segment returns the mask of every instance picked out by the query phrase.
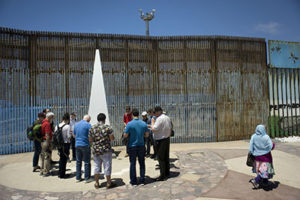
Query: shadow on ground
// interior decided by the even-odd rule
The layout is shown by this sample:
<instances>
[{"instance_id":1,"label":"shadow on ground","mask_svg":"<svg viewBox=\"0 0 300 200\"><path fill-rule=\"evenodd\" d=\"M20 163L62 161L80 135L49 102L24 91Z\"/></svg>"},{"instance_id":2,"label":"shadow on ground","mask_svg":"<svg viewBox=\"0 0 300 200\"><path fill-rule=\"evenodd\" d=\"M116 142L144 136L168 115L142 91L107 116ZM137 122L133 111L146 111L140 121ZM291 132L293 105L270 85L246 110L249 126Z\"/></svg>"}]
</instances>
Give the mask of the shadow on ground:
<instances>
[{"instance_id":1,"label":"shadow on ground","mask_svg":"<svg viewBox=\"0 0 300 200\"><path fill-rule=\"evenodd\" d=\"M272 191L274 189L278 188L278 187L280 183L281 182L277 181L271 182L273 181L267 181L269 182L265 184L261 184L259 188L257 189L263 189L265 191Z\"/></svg>"},{"instance_id":2,"label":"shadow on ground","mask_svg":"<svg viewBox=\"0 0 300 200\"><path fill-rule=\"evenodd\" d=\"M119 187L125 185L125 183L122 178L115 178L111 179L112 182L116 184L117 185L113 188ZM100 184L100 188L105 187L106 187L106 182L107 181L103 182Z\"/></svg>"}]
</instances>

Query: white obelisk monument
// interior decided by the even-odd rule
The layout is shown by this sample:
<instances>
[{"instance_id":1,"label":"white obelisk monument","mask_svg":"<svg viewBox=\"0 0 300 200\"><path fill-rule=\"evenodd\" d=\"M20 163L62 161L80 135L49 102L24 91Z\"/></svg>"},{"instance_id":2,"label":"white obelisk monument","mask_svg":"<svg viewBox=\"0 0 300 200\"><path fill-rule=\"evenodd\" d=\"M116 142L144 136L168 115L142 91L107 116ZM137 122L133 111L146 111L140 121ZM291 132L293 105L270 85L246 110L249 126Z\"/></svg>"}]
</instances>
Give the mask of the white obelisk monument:
<instances>
[{"instance_id":1,"label":"white obelisk monument","mask_svg":"<svg viewBox=\"0 0 300 200\"><path fill-rule=\"evenodd\" d=\"M103 78L102 69L101 63L99 50L97 49L96 48L95 56L95 60L94 65L92 82L91 89L91 94L90 98L88 114L91 116L91 121L89 122L93 125L97 123L97 115L100 113L104 113L106 116L106 124L110 124L106 99L106 95L105 90Z\"/></svg>"}]
</instances>

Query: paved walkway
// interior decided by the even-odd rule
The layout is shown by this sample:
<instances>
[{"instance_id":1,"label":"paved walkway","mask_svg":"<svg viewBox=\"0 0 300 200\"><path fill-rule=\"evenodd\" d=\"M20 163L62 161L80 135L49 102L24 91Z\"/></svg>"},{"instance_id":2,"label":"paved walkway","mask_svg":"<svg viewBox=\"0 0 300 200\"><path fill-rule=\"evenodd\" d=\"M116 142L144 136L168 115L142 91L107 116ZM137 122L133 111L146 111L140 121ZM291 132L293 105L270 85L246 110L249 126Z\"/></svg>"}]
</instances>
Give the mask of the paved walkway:
<instances>
[{"instance_id":1,"label":"paved walkway","mask_svg":"<svg viewBox=\"0 0 300 200\"><path fill-rule=\"evenodd\" d=\"M93 183L75 183L75 162L67 163L68 173L72 174L71 179L58 179L57 176L41 177L36 173L31 172L31 165L32 153L18 154L14 155L0 156L0 199L146 199L212 199L216 198L221 199L255 199L262 197L276 199L299 199L300 195L300 176L298 172L300 161L300 143L294 144L277 144L277 148L273 153L276 174L271 184L269 189L253 190L251 184L247 183L253 175L245 164L248 142L242 141L234 142L210 143L184 144L171 144L171 176L167 181L161 182L153 182L153 178L159 174L158 169L157 162L152 159L146 159L146 185L131 188L129 184L129 163L128 158L124 158L124 147L115 147L118 156L113 161L113 172L112 177L114 182L117 183L117 187L109 190L104 189L105 180L101 180L103 187L97 190L93 188ZM53 173L55 175L57 166L54 166Z\"/></svg>"}]
</instances>

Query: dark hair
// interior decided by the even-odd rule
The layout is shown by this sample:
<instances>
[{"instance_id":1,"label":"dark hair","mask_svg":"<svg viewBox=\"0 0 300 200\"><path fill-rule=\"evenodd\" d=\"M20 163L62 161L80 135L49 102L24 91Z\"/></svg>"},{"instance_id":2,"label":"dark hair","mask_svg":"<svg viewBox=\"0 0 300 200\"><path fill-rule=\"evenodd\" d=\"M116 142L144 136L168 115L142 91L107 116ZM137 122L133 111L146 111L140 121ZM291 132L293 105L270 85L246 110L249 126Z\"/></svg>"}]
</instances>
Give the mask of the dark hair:
<instances>
[{"instance_id":1,"label":"dark hair","mask_svg":"<svg viewBox=\"0 0 300 200\"><path fill-rule=\"evenodd\" d=\"M74 112L73 111L70 115L76 116L76 113Z\"/></svg>"},{"instance_id":2,"label":"dark hair","mask_svg":"<svg viewBox=\"0 0 300 200\"><path fill-rule=\"evenodd\" d=\"M40 112L42 113L38 113L38 118L45 118L46 117L44 112Z\"/></svg>"},{"instance_id":3,"label":"dark hair","mask_svg":"<svg viewBox=\"0 0 300 200\"><path fill-rule=\"evenodd\" d=\"M140 116L139 115L139 113L138 109L134 108L132 111L132 115L136 117Z\"/></svg>"},{"instance_id":4,"label":"dark hair","mask_svg":"<svg viewBox=\"0 0 300 200\"><path fill-rule=\"evenodd\" d=\"M156 106L154 109L154 113L155 112L163 111L161 107L160 106Z\"/></svg>"},{"instance_id":5,"label":"dark hair","mask_svg":"<svg viewBox=\"0 0 300 200\"><path fill-rule=\"evenodd\" d=\"M126 110L131 110L131 107L130 106L126 106Z\"/></svg>"},{"instance_id":6,"label":"dark hair","mask_svg":"<svg viewBox=\"0 0 300 200\"><path fill-rule=\"evenodd\" d=\"M149 109L148 108L147 113L153 113L153 109Z\"/></svg>"},{"instance_id":7,"label":"dark hair","mask_svg":"<svg viewBox=\"0 0 300 200\"><path fill-rule=\"evenodd\" d=\"M64 114L62 119L65 121L70 121L70 117L69 113L66 113Z\"/></svg>"},{"instance_id":8,"label":"dark hair","mask_svg":"<svg viewBox=\"0 0 300 200\"><path fill-rule=\"evenodd\" d=\"M99 113L101 114L98 114L97 119L100 123L100 121L105 121L106 117L107 116L103 113Z\"/></svg>"}]
</instances>

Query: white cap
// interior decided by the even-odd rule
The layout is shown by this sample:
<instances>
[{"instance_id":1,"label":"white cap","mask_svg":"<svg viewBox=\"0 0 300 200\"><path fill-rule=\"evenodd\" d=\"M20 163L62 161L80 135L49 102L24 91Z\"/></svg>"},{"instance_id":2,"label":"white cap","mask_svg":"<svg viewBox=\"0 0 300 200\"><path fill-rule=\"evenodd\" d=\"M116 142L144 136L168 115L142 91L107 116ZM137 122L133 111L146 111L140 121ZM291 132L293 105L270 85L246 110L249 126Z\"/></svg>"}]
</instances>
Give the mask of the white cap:
<instances>
[{"instance_id":1,"label":"white cap","mask_svg":"<svg viewBox=\"0 0 300 200\"><path fill-rule=\"evenodd\" d=\"M46 118L52 117L53 116L54 118L54 113L53 112L49 112L46 114Z\"/></svg>"},{"instance_id":2,"label":"white cap","mask_svg":"<svg viewBox=\"0 0 300 200\"><path fill-rule=\"evenodd\" d=\"M142 111L142 116L147 116L147 112L145 110L143 113Z\"/></svg>"}]
</instances>

